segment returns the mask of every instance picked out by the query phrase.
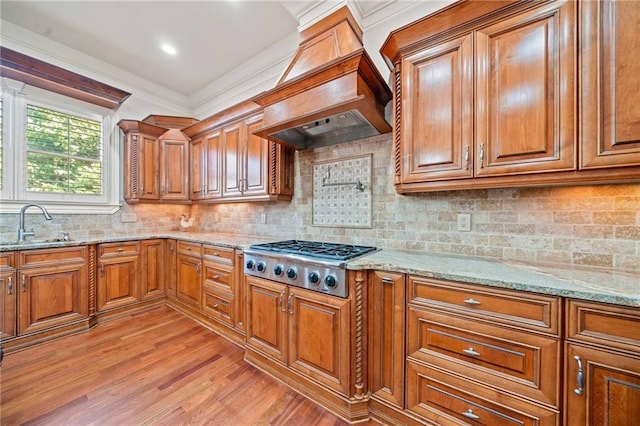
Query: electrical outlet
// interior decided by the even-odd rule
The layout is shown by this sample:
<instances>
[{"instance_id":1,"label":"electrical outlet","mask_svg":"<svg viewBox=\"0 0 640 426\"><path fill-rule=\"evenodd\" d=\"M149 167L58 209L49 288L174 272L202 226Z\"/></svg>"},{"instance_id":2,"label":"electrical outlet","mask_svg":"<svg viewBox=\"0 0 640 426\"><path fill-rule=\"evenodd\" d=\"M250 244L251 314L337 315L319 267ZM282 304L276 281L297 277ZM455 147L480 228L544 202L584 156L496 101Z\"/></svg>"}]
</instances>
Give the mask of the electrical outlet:
<instances>
[{"instance_id":1,"label":"electrical outlet","mask_svg":"<svg viewBox=\"0 0 640 426\"><path fill-rule=\"evenodd\" d=\"M266 213L261 213L260 218L260 223L262 224L266 224L267 220L266 215Z\"/></svg>"},{"instance_id":2,"label":"electrical outlet","mask_svg":"<svg viewBox=\"0 0 640 426\"><path fill-rule=\"evenodd\" d=\"M458 231L465 231L463 232L471 231L471 214L458 214L457 217L457 227Z\"/></svg>"},{"instance_id":3,"label":"electrical outlet","mask_svg":"<svg viewBox=\"0 0 640 426\"><path fill-rule=\"evenodd\" d=\"M138 218L137 219L137 214L133 212L128 212L130 213L121 213L121 221L122 223L137 222Z\"/></svg>"},{"instance_id":4,"label":"electrical outlet","mask_svg":"<svg viewBox=\"0 0 640 426\"><path fill-rule=\"evenodd\" d=\"M213 212L212 215L212 222L214 223L218 223L219 219L219 213L217 212Z\"/></svg>"}]
</instances>

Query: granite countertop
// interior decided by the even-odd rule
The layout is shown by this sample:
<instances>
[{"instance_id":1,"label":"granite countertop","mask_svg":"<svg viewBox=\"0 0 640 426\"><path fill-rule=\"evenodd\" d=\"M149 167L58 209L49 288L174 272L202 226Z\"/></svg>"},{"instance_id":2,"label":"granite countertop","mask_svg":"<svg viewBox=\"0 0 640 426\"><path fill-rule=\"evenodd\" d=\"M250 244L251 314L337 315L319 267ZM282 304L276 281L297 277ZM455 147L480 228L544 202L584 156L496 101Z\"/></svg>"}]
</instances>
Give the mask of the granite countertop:
<instances>
[{"instance_id":1,"label":"granite countertop","mask_svg":"<svg viewBox=\"0 0 640 426\"><path fill-rule=\"evenodd\" d=\"M347 268L355 270L371 269L412 274L441 279L553 295L631 306L640 308L640 273L622 272L613 269L513 263L473 257L391 249L383 249L348 262ZM30 241L19 244L0 244L0 252L29 249L44 248L159 238L169 238L187 241L213 244L242 250L253 244L280 240L282 238L219 233L183 232L176 231L150 234L127 234L104 237L77 239L70 241Z\"/></svg>"}]
</instances>

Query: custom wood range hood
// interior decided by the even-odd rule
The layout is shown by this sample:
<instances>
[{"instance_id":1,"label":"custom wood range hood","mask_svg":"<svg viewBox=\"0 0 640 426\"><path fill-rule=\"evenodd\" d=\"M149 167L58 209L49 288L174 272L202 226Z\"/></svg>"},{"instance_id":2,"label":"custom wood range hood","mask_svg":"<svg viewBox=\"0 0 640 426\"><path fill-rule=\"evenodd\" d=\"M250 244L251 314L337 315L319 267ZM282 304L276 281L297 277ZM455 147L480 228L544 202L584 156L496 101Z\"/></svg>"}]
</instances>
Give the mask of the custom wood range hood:
<instances>
[{"instance_id":1,"label":"custom wood range hood","mask_svg":"<svg viewBox=\"0 0 640 426\"><path fill-rule=\"evenodd\" d=\"M302 149L334 144L390 132L391 127L384 117L384 108L391 98L391 91L363 47L361 30L348 8L343 7L301 33L301 42L293 59L274 89L264 92L252 99L264 108L263 126L253 134L297 148Z\"/></svg>"}]
</instances>

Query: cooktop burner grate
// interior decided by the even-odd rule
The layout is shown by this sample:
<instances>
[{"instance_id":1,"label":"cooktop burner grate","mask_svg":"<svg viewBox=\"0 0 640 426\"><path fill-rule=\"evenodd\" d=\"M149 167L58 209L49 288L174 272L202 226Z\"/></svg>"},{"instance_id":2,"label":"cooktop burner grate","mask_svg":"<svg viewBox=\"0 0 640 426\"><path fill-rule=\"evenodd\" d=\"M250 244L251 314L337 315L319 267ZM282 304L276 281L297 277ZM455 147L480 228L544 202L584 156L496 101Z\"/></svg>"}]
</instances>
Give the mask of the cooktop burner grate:
<instances>
[{"instance_id":1,"label":"cooktop burner grate","mask_svg":"<svg viewBox=\"0 0 640 426\"><path fill-rule=\"evenodd\" d=\"M286 240L275 242L262 244L258 244L250 246L251 249L260 250L284 254L290 254L335 260L349 260L357 257L377 250L376 247L322 242L299 240Z\"/></svg>"}]
</instances>

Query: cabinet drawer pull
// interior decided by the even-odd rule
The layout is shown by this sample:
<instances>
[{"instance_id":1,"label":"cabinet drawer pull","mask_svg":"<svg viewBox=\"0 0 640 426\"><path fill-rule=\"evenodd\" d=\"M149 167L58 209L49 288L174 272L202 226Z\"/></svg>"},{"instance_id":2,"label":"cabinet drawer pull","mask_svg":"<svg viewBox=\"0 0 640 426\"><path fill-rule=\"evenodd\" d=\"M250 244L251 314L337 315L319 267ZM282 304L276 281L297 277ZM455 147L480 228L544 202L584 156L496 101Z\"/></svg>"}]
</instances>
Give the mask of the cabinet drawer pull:
<instances>
[{"instance_id":1,"label":"cabinet drawer pull","mask_svg":"<svg viewBox=\"0 0 640 426\"><path fill-rule=\"evenodd\" d=\"M468 170L469 168L469 145L466 145L465 147L464 154L465 170Z\"/></svg>"},{"instance_id":2,"label":"cabinet drawer pull","mask_svg":"<svg viewBox=\"0 0 640 426\"><path fill-rule=\"evenodd\" d=\"M381 278L382 282L387 283L393 283L393 281L390 277L384 276Z\"/></svg>"},{"instance_id":3,"label":"cabinet drawer pull","mask_svg":"<svg viewBox=\"0 0 640 426\"><path fill-rule=\"evenodd\" d=\"M219 275L214 275L213 274L212 279L217 280L219 279Z\"/></svg>"},{"instance_id":4,"label":"cabinet drawer pull","mask_svg":"<svg viewBox=\"0 0 640 426\"><path fill-rule=\"evenodd\" d=\"M470 305L480 305L481 303L481 302L476 300L472 298L471 298L463 300L465 301L463 302Z\"/></svg>"},{"instance_id":5,"label":"cabinet drawer pull","mask_svg":"<svg viewBox=\"0 0 640 426\"><path fill-rule=\"evenodd\" d=\"M281 291L279 298L280 308L281 312L285 312L284 305L284 298L285 290Z\"/></svg>"},{"instance_id":6,"label":"cabinet drawer pull","mask_svg":"<svg viewBox=\"0 0 640 426\"><path fill-rule=\"evenodd\" d=\"M13 292L13 287L12 276L8 277L8 282L7 286L8 294L12 294Z\"/></svg>"},{"instance_id":7,"label":"cabinet drawer pull","mask_svg":"<svg viewBox=\"0 0 640 426\"><path fill-rule=\"evenodd\" d=\"M471 347L467 349L464 349L463 351L464 353L471 356L480 356L480 353L476 351L472 348Z\"/></svg>"},{"instance_id":8,"label":"cabinet drawer pull","mask_svg":"<svg viewBox=\"0 0 640 426\"><path fill-rule=\"evenodd\" d=\"M201 273L201 265L199 262L196 267L196 270L198 277Z\"/></svg>"},{"instance_id":9,"label":"cabinet drawer pull","mask_svg":"<svg viewBox=\"0 0 640 426\"><path fill-rule=\"evenodd\" d=\"M119 252L123 252L124 250L124 248L120 247L118 247L116 251Z\"/></svg>"},{"instance_id":10,"label":"cabinet drawer pull","mask_svg":"<svg viewBox=\"0 0 640 426\"><path fill-rule=\"evenodd\" d=\"M576 361L578 365L578 370L576 380L578 388L574 389L574 393L579 396L583 395L583 390L584 376L582 363L580 357L576 355L574 358Z\"/></svg>"},{"instance_id":11,"label":"cabinet drawer pull","mask_svg":"<svg viewBox=\"0 0 640 426\"><path fill-rule=\"evenodd\" d=\"M481 417L475 414L474 414L472 409L468 409L468 411L460 413L464 416L470 419L477 420L481 419L479 418Z\"/></svg>"},{"instance_id":12,"label":"cabinet drawer pull","mask_svg":"<svg viewBox=\"0 0 640 426\"><path fill-rule=\"evenodd\" d=\"M214 256L219 256L219 252L215 251L213 253Z\"/></svg>"},{"instance_id":13,"label":"cabinet drawer pull","mask_svg":"<svg viewBox=\"0 0 640 426\"><path fill-rule=\"evenodd\" d=\"M484 166L484 143L481 143L480 146L479 161L480 159L480 168L483 168Z\"/></svg>"},{"instance_id":14,"label":"cabinet drawer pull","mask_svg":"<svg viewBox=\"0 0 640 426\"><path fill-rule=\"evenodd\" d=\"M103 262L101 262L100 265L100 276L104 276L105 266Z\"/></svg>"},{"instance_id":15,"label":"cabinet drawer pull","mask_svg":"<svg viewBox=\"0 0 640 426\"><path fill-rule=\"evenodd\" d=\"M23 274L21 278L22 288L22 292L26 292L26 276L24 275Z\"/></svg>"},{"instance_id":16,"label":"cabinet drawer pull","mask_svg":"<svg viewBox=\"0 0 640 426\"><path fill-rule=\"evenodd\" d=\"M293 295L291 292L288 297L287 304L287 308L289 315L293 315L292 306L292 299Z\"/></svg>"},{"instance_id":17,"label":"cabinet drawer pull","mask_svg":"<svg viewBox=\"0 0 640 426\"><path fill-rule=\"evenodd\" d=\"M219 304L214 304L213 307L214 309L218 309L219 308Z\"/></svg>"}]
</instances>

